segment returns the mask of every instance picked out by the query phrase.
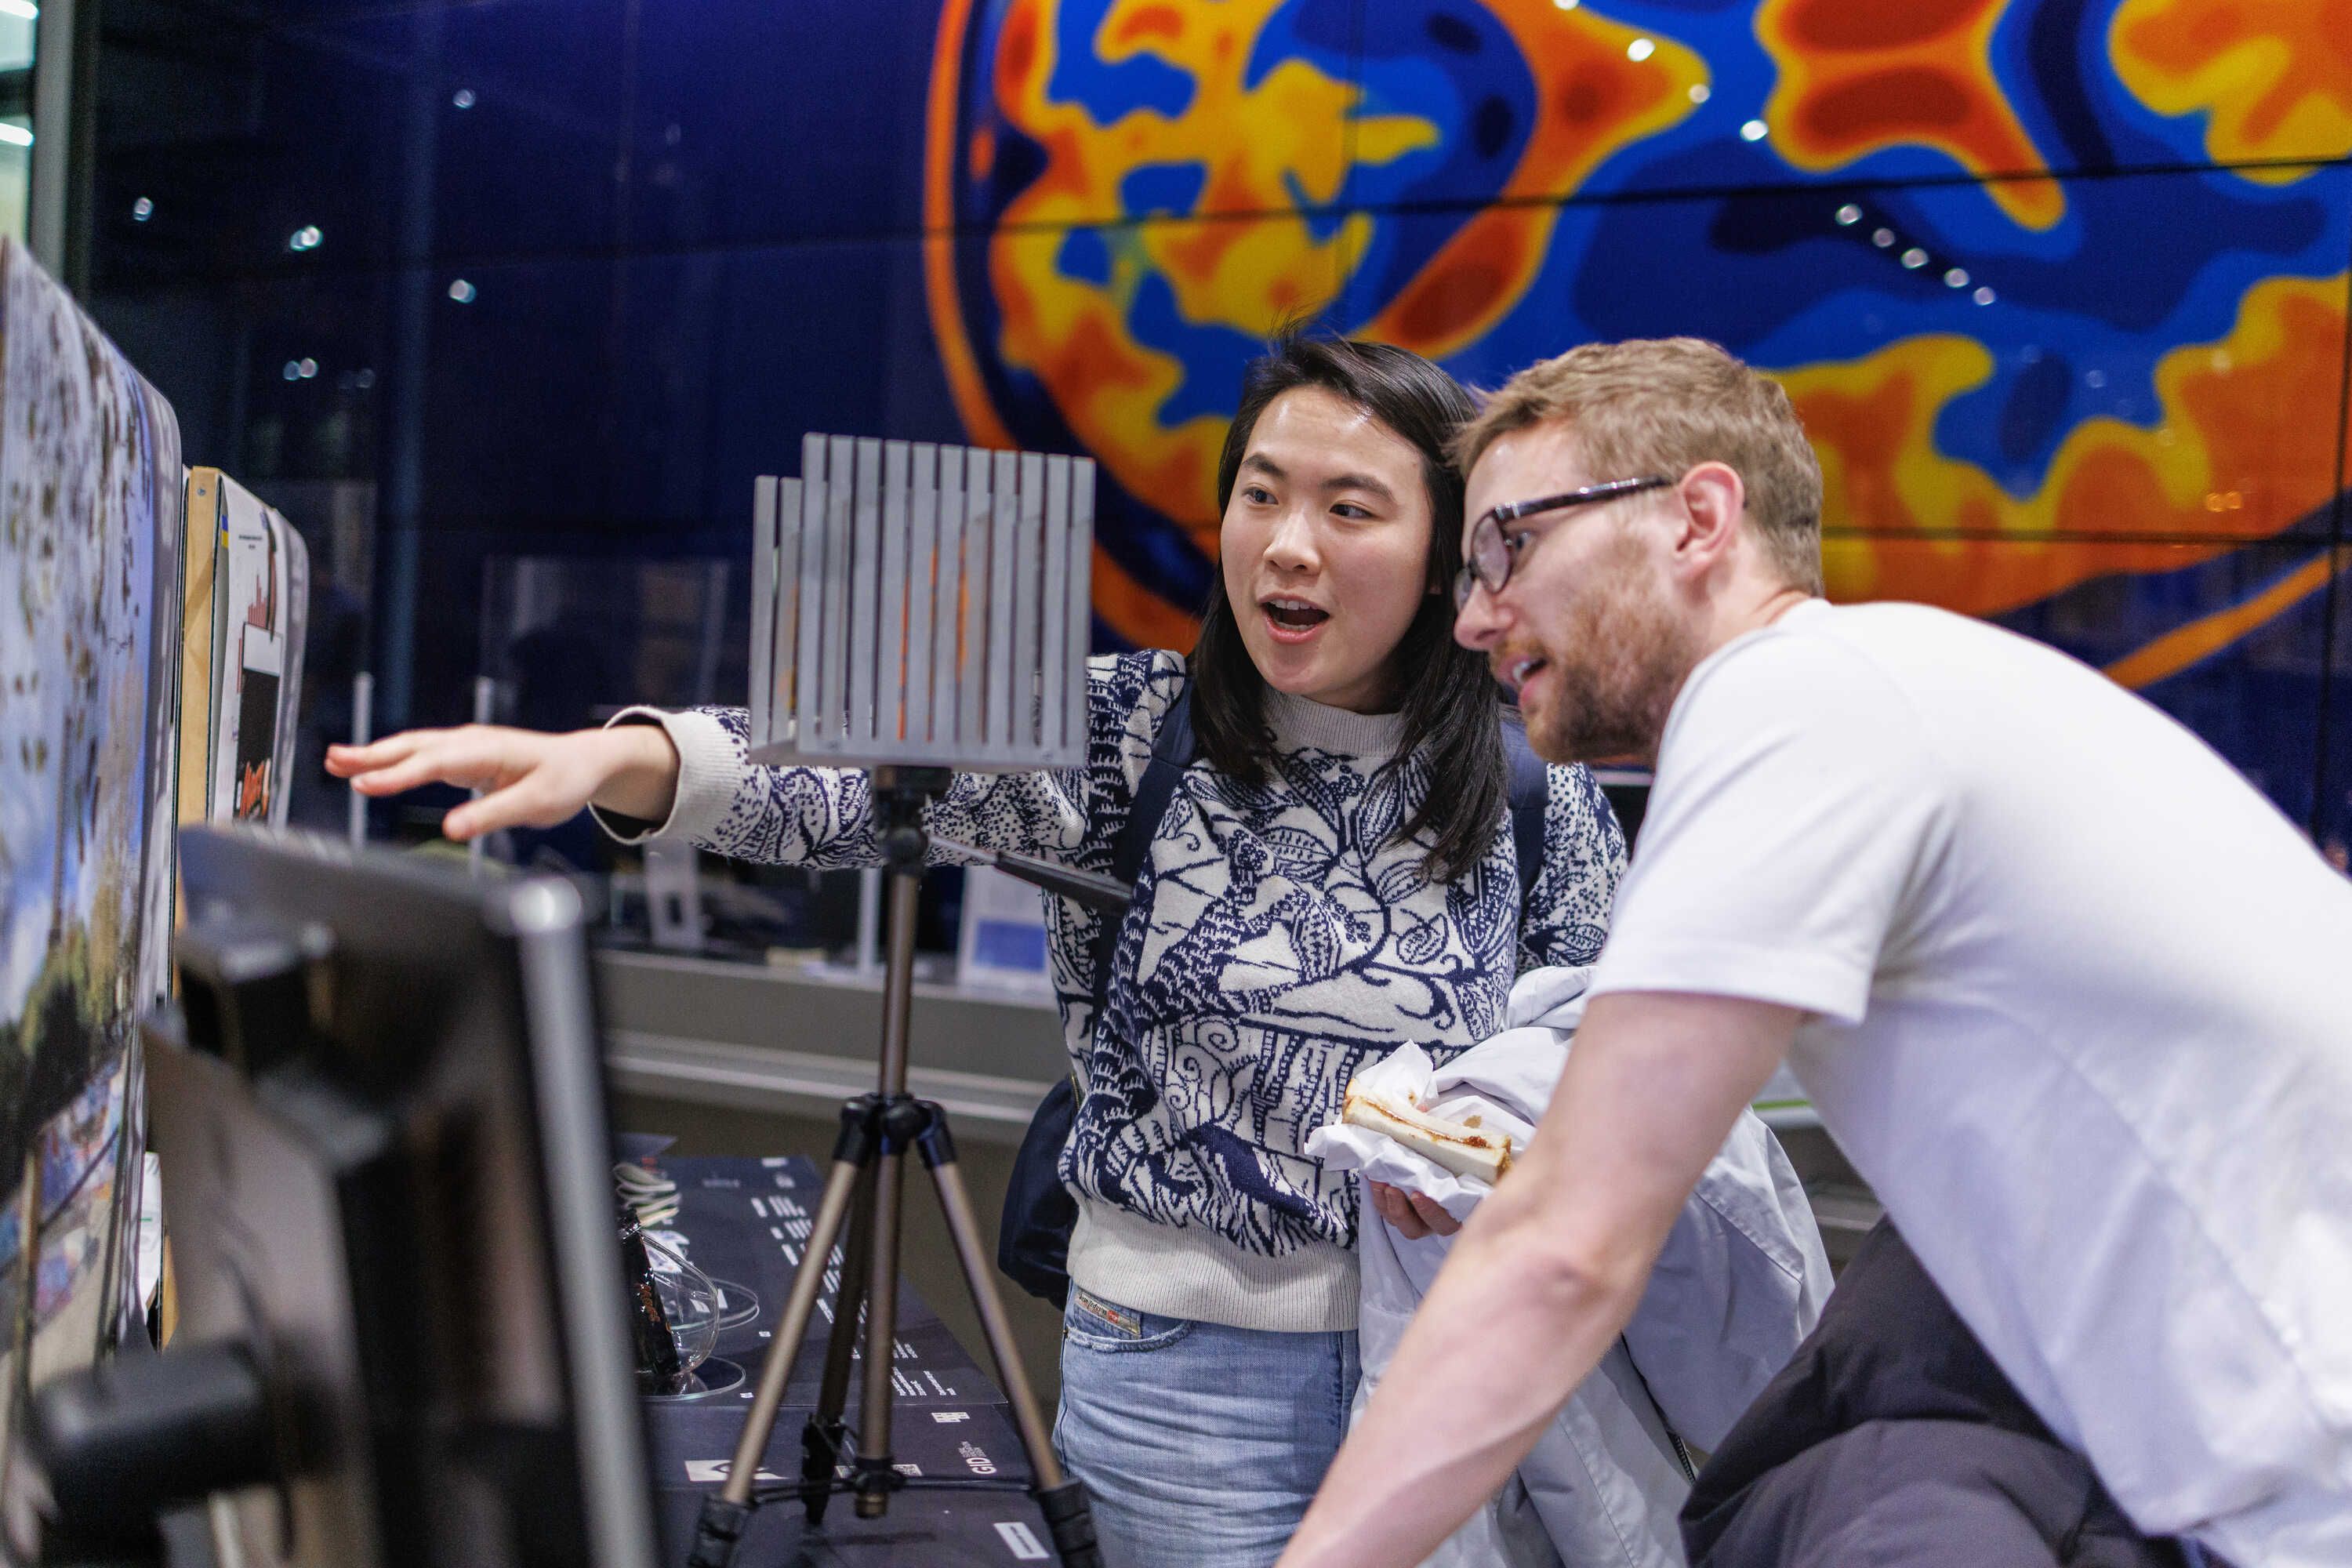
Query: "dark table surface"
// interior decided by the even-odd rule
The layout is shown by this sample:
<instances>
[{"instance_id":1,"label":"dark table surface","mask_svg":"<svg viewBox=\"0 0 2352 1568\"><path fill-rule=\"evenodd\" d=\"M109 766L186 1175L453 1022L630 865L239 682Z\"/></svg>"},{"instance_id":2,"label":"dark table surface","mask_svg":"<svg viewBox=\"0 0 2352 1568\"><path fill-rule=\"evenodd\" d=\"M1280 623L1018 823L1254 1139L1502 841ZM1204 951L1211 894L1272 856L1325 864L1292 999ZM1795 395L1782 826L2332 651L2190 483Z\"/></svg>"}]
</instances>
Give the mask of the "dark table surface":
<instances>
[{"instance_id":1,"label":"dark table surface","mask_svg":"<svg viewBox=\"0 0 2352 1568\"><path fill-rule=\"evenodd\" d=\"M740 1568L960 1568L1051 1562L1045 1528L1026 1488L1030 1475L1004 1396L903 1279L898 1297L892 1458L908 1481L882 1520L858 1521L848 1495L835 1496L820 1526L810 1526L797 1500L784 1498L761 1507L736 1556ZM704 1373L713 1391L690 1399L647 1401L649 1447L667 1561L684 1563L702 1499L721 1484L817 1205L823 1177L806 1159L661 1158L652 1163L680 1187L679 1216L656 1236L672 1243L722 1286L747 1287L758 1299L758 1317L721 1335ZM830 1280L763 1460L763 1479L797 1479L803 1421L816 1402L831 1321ZM849 1422L856 1423L858 1377L853 1375Z\"/></svg>"}]
</instances>

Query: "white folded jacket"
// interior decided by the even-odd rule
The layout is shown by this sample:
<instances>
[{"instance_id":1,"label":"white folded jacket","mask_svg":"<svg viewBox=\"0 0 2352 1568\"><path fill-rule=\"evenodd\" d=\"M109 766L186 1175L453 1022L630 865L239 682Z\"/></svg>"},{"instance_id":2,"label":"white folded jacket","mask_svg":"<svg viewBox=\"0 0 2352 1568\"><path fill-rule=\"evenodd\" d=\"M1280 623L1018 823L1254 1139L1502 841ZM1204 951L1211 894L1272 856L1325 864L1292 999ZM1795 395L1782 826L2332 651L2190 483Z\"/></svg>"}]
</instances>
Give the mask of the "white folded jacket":
<instances>
[{"instance_id":1,"label":"white folded jacket","mask_svg":"<svg viewBox=\"0 0 2352 1568\"><path fill-rule=\"evenodd\" d=\"M1711 1449L1810 1331L1831 1289L1830 1268L1801 1184L1775 1138L1746 1111L1684 1205L1625 1334L1568 1401L1504 1490L1425 1562L1424 1568L1678 1568L1684 1563L1676 1517L1690 1488L1686 1448ZM1416 1047L1404 1047L1356 1079L1384 1105L1412 1104L1420 1121L1466 1123L1520 1152L1549 1101L1581 1016L1586 970L1546 968L1522 976L1512 991L1507 1029L1437 1068ZM1362 1203L1360 1218L1361 1409L1452 1244L1443 1237L1406 1240ZM1306 1151L1332 1167L1423 1194L1465 1220L1492 1186L1383 1131L1342 1121L1311 1133Z\"/></svg>"}]
</instances>

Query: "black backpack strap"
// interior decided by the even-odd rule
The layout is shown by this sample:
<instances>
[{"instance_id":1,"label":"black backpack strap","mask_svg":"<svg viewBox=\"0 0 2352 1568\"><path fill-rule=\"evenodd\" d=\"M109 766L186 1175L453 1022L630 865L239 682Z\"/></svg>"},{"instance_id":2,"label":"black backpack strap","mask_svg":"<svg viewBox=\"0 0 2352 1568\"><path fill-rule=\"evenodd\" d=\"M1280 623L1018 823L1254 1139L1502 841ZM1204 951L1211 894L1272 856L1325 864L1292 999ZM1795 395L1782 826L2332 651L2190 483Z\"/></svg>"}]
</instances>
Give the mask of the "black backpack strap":
<instances>
[{"instance_id":1,"label":"black backpack strap","mask_svg":"<svg viewBox=\"0 0 2352 1568\"><path fill-rule=\"evenodd\" d=\"M1075 1123L1074 1074L1057 1080L1040 1104L1015 1155L1000 1224L998 1258L999 1268L1026 1291L1061 1307L1067 1293L1066 1256L1078 1208L1059 1177L1059 1162ZM1162 718L1152 752L1115 847L1110 875L1131 889L1138 881L1151 841L1193 751L1187 685ZM1099 1030L1107 1005L1111 969L1125 914L1103 914L1093 946L1093 1026Z\"/></svg>"},{"instance_id":2,"label":"black backpack strap","mask_svg":"<svg viewBox=\"0 0 2352 1568\"><path fill-rule=\"evenodd\" d=\"M1118 837L1108 875L1118 882L1133 889L1140 876L1150 845L1182 774L1193 758L1193 739L1190 718L1191 685L1186 683L1161 719L1150 759L1139 781L1128 816ZM1093 950L1093 1021L1098 1029L1106 1008L1116 945L1126 917L1106 913L1099 921Z\"/></svg>"},{"instance_id":3,"label":"black backpack strap","mask_svg":"<svg viewBox=\"0 0 2352 1568\"><path fill-rule=\"evenodd\" d=\"M1507 720L1501 725L1508 771L1508 808L1518 873L1521 921L1523 926L1543 867L1549 782L1547 764L1532 752L1523 724Z\"/></svg>"}]
</instances>

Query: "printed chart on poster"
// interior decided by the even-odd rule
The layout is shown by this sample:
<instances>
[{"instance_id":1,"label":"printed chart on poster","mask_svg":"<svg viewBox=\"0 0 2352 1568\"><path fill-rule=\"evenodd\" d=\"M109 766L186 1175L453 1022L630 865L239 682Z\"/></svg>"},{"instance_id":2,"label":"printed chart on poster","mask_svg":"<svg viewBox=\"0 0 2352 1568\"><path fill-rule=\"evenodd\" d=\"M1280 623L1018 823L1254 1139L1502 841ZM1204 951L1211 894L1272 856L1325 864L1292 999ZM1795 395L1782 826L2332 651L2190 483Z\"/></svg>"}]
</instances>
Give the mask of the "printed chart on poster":
<instances>
[{"instance_id":1,"label":"printed chart on poster","mask_svg":"<svg viewBox=\"0 0 2352 1568\"><path fill-rule=\"evenodd\" d=\"M258 820L283 826L287 816L309 584L309 562L302 538L284 517L217 469L196 468L188 475L189 556L209 568L191 571L184 626L188 647L183 694L184 769L197 768L202 797L183 783L183 819Z\"/></svg>"}]
</instances>

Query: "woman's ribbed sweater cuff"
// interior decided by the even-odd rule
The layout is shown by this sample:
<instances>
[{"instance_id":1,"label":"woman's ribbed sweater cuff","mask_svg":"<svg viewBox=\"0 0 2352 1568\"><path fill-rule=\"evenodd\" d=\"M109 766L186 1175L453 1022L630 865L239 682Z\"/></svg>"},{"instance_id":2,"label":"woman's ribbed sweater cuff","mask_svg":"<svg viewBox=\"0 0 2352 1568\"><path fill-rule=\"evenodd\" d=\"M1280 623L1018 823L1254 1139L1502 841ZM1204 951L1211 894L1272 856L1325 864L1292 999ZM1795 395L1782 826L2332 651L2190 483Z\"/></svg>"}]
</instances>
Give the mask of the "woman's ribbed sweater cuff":
<instances>
[{"instance_id":1,"label":"woman's ribbed sweater cuff","mask_svg":"<svg viewBox=\"0 0 2352 1568\"><path fill-rule=\"evenodd\" d=\"M714 716L698 710L670 711L646 707L632 707L613 717L606 727L626 723L657 723L664 729L678 753L679 769L669 817L658 823L591 806L591 814L603 830L623 844L635 845L656 837L682 837L696 844L710 842L732 805L750 767L735 738Z\"/></svg>"}]
</instances>

